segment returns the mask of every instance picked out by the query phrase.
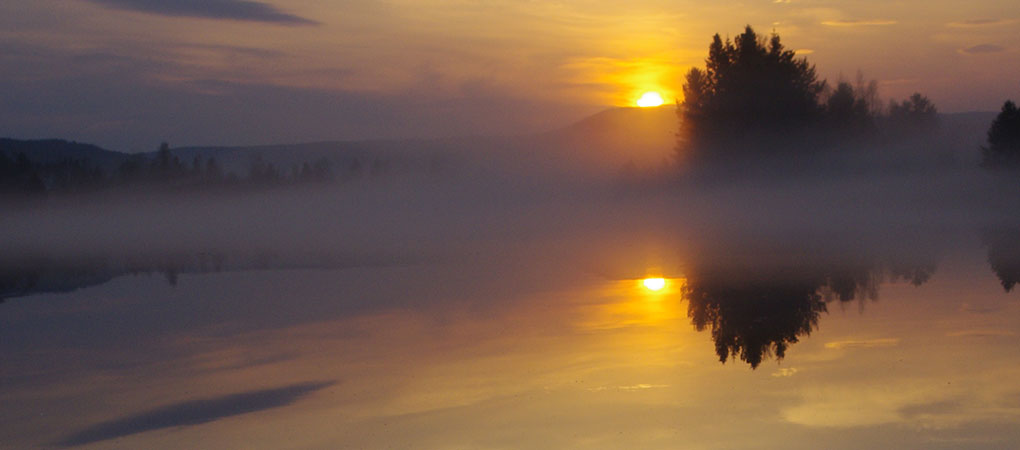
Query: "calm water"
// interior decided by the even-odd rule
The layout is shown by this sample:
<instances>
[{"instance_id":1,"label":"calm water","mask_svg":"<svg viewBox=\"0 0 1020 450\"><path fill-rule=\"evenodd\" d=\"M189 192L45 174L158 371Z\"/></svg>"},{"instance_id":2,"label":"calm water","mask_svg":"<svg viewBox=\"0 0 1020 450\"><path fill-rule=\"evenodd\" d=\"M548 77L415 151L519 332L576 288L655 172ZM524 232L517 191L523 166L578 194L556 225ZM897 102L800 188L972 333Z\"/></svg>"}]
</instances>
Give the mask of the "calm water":
<instances>
[{"instance_id":1,"label":"calm water","mask_svg":"<svg viewBox=\"0 0 1020 450\"><path fill-rule=\"evenodd\" d=\"M507 223L498 212L471 213L476 228L420 224L432 231L359 238L369 247L411 249L327 260L300 252L257 255L176 256L145 265L116 256L71 267L37 265L35 287L0 304L0 447L161 448L807 448L1016 448L1020 440L1020 294L1003 288L1018 273L1011 232L953 223L933 231L895 217L879 226L834 226L800 227L759 216L753 221L724 212L705 220L685 220L682 212L646 221L675 199L651 199L639 206L608 211L603 203L560 214L561 208L507 207L516 218L531 210L542 217ZM662 291L648 290L640 280L651 275L666 278ZM314 215L302 217L302 224L323 222Z\"/></svg>"}]
</instances>

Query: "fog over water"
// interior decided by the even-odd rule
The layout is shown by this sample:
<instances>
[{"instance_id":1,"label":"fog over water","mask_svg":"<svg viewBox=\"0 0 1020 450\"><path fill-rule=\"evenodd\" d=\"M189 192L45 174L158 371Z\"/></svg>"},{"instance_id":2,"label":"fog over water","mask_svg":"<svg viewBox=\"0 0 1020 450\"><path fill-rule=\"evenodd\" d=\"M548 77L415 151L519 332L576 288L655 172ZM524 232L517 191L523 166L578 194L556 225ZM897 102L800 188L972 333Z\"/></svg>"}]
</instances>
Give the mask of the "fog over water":
<instances>
[{"instance_id":1,"label":"fog over water","mask_svg":"<svg viewBox=\"0 0 1020 450\"><path fill-rule=\"evenodd\" d=\"M618 161L581 167L570 163L575 154L550 155L531 140L465 140L434 145L435 156L392 165L389 171L331 183L186 192L108 191L54 196L41 203L16 205L0 216L4 299L0 306L0 348L8 356L0 369L0 440L18 447L177 448L194 444L258 448L409 447L619 448L639 442L646 448L774 446L811 449L840 435L838 449L893 442L937 448L998 448L1017 439L1017 299L1011 287L1020 274L1014 237L1020 229L1020 194L1010 177L982 170L960 158L905 167L869 157L839 158L841 171L825 160L808 161L780 177L764 177L754 170L684 174L649 157L628 166ZM709 416L745 422L750 434L723 432ZM653 293L640 284L644 277L664 277L664 289ZM478 158L467 144L494 149Z\"/></svg>"}]
</instances>

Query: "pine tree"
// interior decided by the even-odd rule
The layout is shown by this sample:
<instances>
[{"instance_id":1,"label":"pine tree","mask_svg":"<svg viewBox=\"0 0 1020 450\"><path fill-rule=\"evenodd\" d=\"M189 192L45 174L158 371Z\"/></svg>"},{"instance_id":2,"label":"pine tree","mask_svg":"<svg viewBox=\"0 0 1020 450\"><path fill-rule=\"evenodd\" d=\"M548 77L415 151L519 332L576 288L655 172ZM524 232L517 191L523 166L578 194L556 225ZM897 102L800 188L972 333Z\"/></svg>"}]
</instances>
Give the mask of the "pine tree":
<instances>
[{"instance_id":1,"label":"pine tree","mask_svg":"<svg viewBox=\"0 0 1020 450\"><path fill-rule=\"evenodd\" d=\"M1001 110L990 126L987 137L988 146L983 148L983 163L986 167L1009 168L1015 168L1020 167L1020 110L1013 101L1006 101Z\"/></svg>"}]
</instances>

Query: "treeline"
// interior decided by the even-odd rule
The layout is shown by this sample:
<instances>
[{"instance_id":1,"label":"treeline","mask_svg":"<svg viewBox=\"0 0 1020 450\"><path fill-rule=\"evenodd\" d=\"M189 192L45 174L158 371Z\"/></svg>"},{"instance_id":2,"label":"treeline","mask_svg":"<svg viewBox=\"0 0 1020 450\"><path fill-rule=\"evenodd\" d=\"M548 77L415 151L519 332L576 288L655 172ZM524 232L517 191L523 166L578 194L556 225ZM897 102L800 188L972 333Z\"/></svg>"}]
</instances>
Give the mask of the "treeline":
<instances>
[{"instance_id":1,"label":"treeline","mask_svg":"<svg viewBox=\"0 0 1020 450\"><path fill-rule=\"evenodd\" d=\"M938 128L938 113L934 104L918 92L906 100L885 104L879 99L877 81L867 81L859 74L855 82L839 81L834 87L819 79L814 66L784 47L778 35L773 34L767 39L759 35L749 26L733 40L722 40L718 34L713 37L705 68L693 68L686 75L683 89L684 101L678 109L680 127L676 152L682 161L698 163L759 159L774 161L801 159L806 156L867 148L886 148L908 142L917 142L916 137L930 135Z\"/></svg>"},{"instance_id":2,"label":"treeline","mask_svg":"<svg viewBox=\"0 0 1020 450\"><path fill-rule=\"evenodd\" d=\"M281 169L257 156L253 158L246 173L241 174L225 171L215 157L196 157L186 162L174 154L167 143L163 143L155 154L130 155L107 152L118 156L101 155L105 158L96 158L96 151L86 154L60 153L43 158L32 158L31 154L46 150L36 141L17 141L5 139L0 147L0 199L22 199L43 196L53 193L93 192L109 189L129 188L155 190L194 190L227 187L259 187L331 182L337 180L338 176L331 161L323 158ZM60 141L43 141L49 143L49 149L61 150L60 146L81 145ZM360 165L356 161L341 169L345 172L357 171Z\"/></svg>"}]
</instances>

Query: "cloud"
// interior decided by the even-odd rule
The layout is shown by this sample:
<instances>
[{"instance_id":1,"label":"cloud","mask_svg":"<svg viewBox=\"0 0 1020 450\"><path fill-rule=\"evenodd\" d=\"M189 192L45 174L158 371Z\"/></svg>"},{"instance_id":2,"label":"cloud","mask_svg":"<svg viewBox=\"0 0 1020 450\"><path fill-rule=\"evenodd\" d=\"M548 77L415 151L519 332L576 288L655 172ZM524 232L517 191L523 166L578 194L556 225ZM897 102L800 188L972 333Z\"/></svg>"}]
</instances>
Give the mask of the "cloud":
<instances>
[{"instance_id":1,"label":"cloud","mask_svg":"<svg viewBox=\"0 0 1020 450\"><path fill-rule=\"evenodd\" d=\"M1001 52L1005 50L1005 48L1001 46L992 44L982 44L959 50L961 53L970 54L980 54L997 53Z\"/></svg>"},{"instance_id":2,"label":"cloud","mask_svg":"<svg viewBox=\"0 0 1020 450\"><path fill-rule=\"evenodd\" d=\"M985 305L979 306L973 305L968 302L964 302L959 307L958 311L963 312L979 314L983 314L999 312L1005 308L1001 305Z\"/></svg>"},{"instance_id":3,"label":"cloud","mask_svg":"<svg viewBox=\"0 0 1020 450\"><path fill-rule=\"evenodd\" d=\"M991 337L1008 337L1016 335L1011 331L1007 330L989 329L977 329L973 330L965 330L947 333L947 336L952 337L984 338Z\"/></svg>"},{"instance_id":4,"label":"cloud","mask_svg":"<svg viewBox=\"0 0 1020 450\"><path fill-rule=\"evenodd\" d=\"M824 348L833 349L862 348L867 348L886 347L898 345L900 339L892 338L881 338L877 339L853 340L837 341L826 343Z\"/></svg>"},{"instance_id":5,"label":"cloud","mask_svg":"<svg viewBox=\"0 0 1020 450\"><path fill-rule=\"evenodd\" d=\"M648 384L642 383L642 384L615 386L600 386L588 389L589 391L598 392L610 390L629 391L639 391L651 389L660 389L669 387L669 385L661 384Z\"/></svg>"},{"instance_id":6,"label":"cloud","mask_svg":"<svg viewBox=\"0 0 1020 450\"><path fill-rule=\"evenodd\" d=\"M948 27L957 28L991 27L1011 24L1015 22L1015 20L1009 19L976 19L974 20L970 20L951 22L947 24Z\"/></svg>"},{"instance_id":7,"label":"cloud","mask_svg":"<svg viewBox=\"0 0 1020 450\"><path fill-rule=\"evenodd\" d=\"M125 151L153 150L161 140L176 145L248 145L341 140L431 138L470 135L506 135L545 131L591 112L584 107L551 102L540 98L529 98L483 80L453 80L446 92L437 92L436 83L423 83L392 91L320 88L261 83L230 67L216 68L214 77L201 78L204 68L176 62L189 54L215 63L222 50L176 47L163 51L151 50L147 59L133 48L115 55L85 55L91 62L78 64L74 73L65 73L59 62L74 56L74 52L50 51L33 45L7 52L12 46L0 44L0 61L7 70L0 69L0 136L30 139L61 137ZM237 55L255 66L264 58ZM339 69L335 76L348 76Z\"/></svg>"},{"instance_id":8,"label":"cloud","mask_svg":"<svg viewBox=\"0 0 1020 450\"><path fill-rule=\"evenodd\" d=\"M271 5L262 2L247 0L87 0L112 8L175 17L195 17L228 20L263 22L285 25L317 25L318 22L284 12Z\"/></svg>"},{"instance_id":9,"label":"cloud","mask_svg":"<svg viewBox=\"0 0 1020 450\"><path fill-rule=\"evenodd\" d=\"M887 79L879 81L880 85L885 86L908 85L912 85L917 84L923 80L919 78L898 78L896 79Z\"/></svg>"},{"instance_id":10,"label":"cloud","mask_svg":"<svg viewBox=\"0 0 1020 450\"><path fill-rule=\"evenodd\" d=\"M63 446L76 446L108 440L152 430L206 423L227 417L288 405L311 393L332 385L334 382L315 382L290 385L278 388L246 392L218 397L175 404L143 412L95 425L71 434L57 444Z\"/></svg>"},{"instance_id":11,"label":"cloud","mask_svg":"<svg viewBox=\"0 0 1020 450\"><path fill-rule=\"evenodd\" d=\"M893 20L831 20L827 21L822 21L821 24L826 26L841 27L872 26L884 26L897 24L897 21Z\"/></svg>"},{"instance_id":12,"label":"cloud","mask_svg":"<svg viewBox=\"0 0 1020 450\"><path fill-rule=\"evenodd\" d=\"M771 374L772 377L790 377L794 375L798 372L798 368L781 368Z\"/></svg>"},{"instance_id":13,"label":"cloud","mask_svg":"<svg viewBox=\"0 0 1020 450\"><path fill-rule=\"evenodd\" d=\"M897 410L901 415L907 418L912 418L924 415L943 415L958 411L962 405L959 400L940 400L940 401L917 403L909 404L901 407Z\"/></svg>"}]
</instances>

